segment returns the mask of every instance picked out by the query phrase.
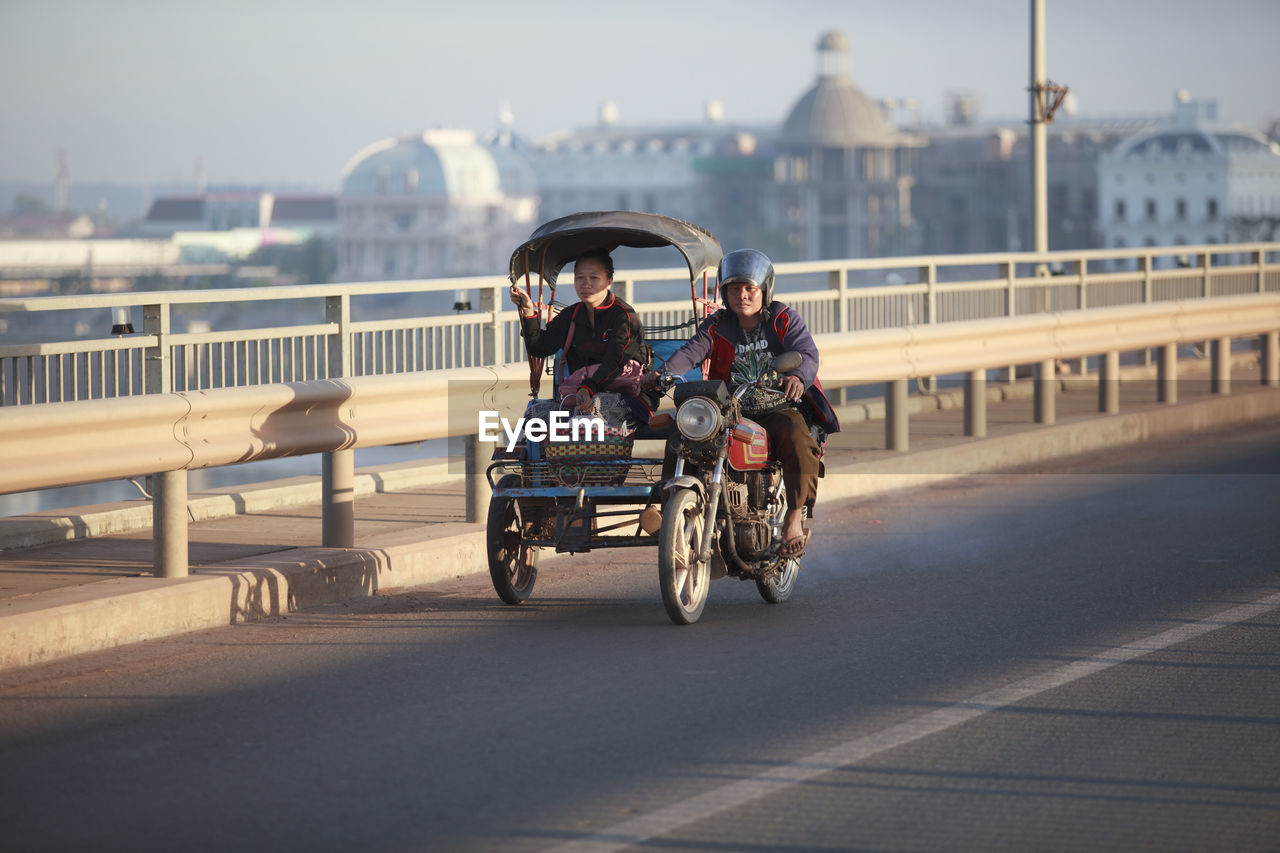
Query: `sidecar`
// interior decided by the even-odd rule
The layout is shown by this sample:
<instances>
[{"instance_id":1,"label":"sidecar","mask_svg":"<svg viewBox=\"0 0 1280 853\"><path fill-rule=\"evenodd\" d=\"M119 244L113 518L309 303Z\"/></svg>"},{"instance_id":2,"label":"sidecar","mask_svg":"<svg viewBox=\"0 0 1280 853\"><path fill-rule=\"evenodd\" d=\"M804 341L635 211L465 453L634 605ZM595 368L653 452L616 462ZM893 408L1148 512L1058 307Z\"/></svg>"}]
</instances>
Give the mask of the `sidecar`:
<instances>
[{"instance_id":1,"label":"sidecar","mask_svg":"<svg viewBox=\"0 0 1280 853\"><path fill-rule=\"evenodd\" d=\"M657 530L645 531L641 516L646 507L662 504L657 492L663 459L633 456L635 441L666 439L668 431L634 423L616 394L598 394L603 431L574 418L558 404L556 391L565 371L558 356L551 368L552 386L549 398L538 398L544 370L543 360L530 358L531 399L524 416L567 429L554 440L525 436L511 450L497 449L485 473L492 489L487 524L489 567L495 591L508 605L526 601L535 586L539 550L575 553L604 548L656 546ZM513 284L523 283L533 299L532 277L538 277L535 305L550 319L555 308L555 281L562 267L589 250L602 249L611 252L621 246L640 248L675 247L688 263L692 317L673 325L644 327L656 370L690 335L695 324L718 306L707 298L707 274L718 266L723 251L715 237L698 226L666 216L628 211L575 213L542 225L511 255L510 278Z\"/></svg>"}]
</instances>

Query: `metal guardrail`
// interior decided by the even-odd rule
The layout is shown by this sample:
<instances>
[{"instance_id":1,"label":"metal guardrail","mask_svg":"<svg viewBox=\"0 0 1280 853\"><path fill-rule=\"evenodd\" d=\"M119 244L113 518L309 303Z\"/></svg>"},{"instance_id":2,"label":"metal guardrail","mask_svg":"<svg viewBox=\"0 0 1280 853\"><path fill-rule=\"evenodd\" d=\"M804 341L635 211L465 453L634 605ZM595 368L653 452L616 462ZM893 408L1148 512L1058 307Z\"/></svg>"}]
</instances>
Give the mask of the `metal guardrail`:
<instances>
[{"instance_id":1,"label":"metal guardrail","mask_svg":"<svg viewBox=\"0 0 1280 853\"><path fill-rule=\"evenodd\" d=\"M187 574L186 470L325 451L324 545L351 547L354 518L351 490L353 448L468 435L468 518L481 518L484 485L476 416L482 408L521 412L528 370L522 363L497 366L290 383L18 407L0 417L0 445L6 448L7 464L0 467L0 493L157 473L155 515L156 570L162 577ZM1159 348L1158 400L1177 402L1177 345L1212 340L1214 389L1229 393L1231 338L1261 335L1263 384L1280 387L1280 293L1102 309L847 334L818 335L825 375L846 383L886 382L886 447L907 449L907 380L935 374L966 373L965 432L972 436L985 435L986 371L990 368L1029 363L1036 364L1035 420L1054 423L1054 369L1057 359L1100 355L1099 411L1118 412L1119 351Z\"/></svg>"},{"instance_id":2,"label":"metal guardrail","mask_svg":"<svg viewBox=\"0 0 1280 853\"><path fill-rule=\"evenodd\" d=\"M33 315L50 316L63 312L95 319L82 325L83 336L67 335L43 342L6 344L0 335L0 407L62 401L479 366L516 362L524 356L515 312L504 308L506 280L486 276L437 280L0 299L0 330L14 331ZM839 260L778 264L779 295L800 312L816 335L1180 300L1209 299L1247 293L1280 292L1280 243L1258 243L1113 250ZM664 288L669 296L688 275L682 268L619 273L614 288L638 309L647 327L672 326L689 321L693 315L687 298L656 298ZM428 313L391 319L358 319L367 303L419 294L451 294L459 290L477 294L477 311ZM183 328L184 312L234 309L249 315L247 328L213 328L207 319ZM108 338L113 312L122 308L138 321L140 333ZM263 326L257 316L270 310L287 321Z\"/></svg>"}]
</instances>

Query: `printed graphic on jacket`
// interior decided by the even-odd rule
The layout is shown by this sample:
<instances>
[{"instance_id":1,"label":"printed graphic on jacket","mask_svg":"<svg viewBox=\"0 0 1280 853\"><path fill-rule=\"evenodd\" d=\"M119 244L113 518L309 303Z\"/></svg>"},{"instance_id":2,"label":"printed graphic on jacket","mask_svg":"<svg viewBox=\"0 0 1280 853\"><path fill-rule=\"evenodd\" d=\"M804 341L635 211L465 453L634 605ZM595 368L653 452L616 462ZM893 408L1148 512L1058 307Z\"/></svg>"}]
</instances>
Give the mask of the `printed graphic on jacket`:
<instances>
[{"instance_id":1,"label":"printed graphic on jacket","mask_svg":"<svg viewBox=\"0 0 1280 853\"><path fill-rule=\"evenodd\" d=\"M740 338L735 347L735 357L730 370L730 384L734 387L764 378L771 384L776 381L776 374L773 369L774 355L768 351L768 344L762 325L750 330L740 330ZM762 414L784 408L788 403L783 396L756 389L741 398L745 414Z\"/></svg>"}]
</instances>

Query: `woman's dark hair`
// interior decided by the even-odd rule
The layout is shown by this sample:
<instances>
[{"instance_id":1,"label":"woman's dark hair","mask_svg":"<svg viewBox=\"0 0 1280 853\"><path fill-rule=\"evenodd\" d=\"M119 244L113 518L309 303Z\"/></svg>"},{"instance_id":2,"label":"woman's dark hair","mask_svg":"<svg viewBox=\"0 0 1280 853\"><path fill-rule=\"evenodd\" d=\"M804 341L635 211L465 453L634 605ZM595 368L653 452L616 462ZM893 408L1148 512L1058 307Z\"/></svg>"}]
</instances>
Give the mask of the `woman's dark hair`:
<instances>
[{"instance_id":1,"label":"woman's dark hair","mask_svg":"<svg viewBox=\"0 0 1280 853\"><path fill-rule=\"evenodd\" d=\"M614 277L614 264L609 252L598 249L593 249L585 252L574 259L575 265L582 260L595 261L601 264L604 268L609 278Z\"/></svg>"}]
</instances>

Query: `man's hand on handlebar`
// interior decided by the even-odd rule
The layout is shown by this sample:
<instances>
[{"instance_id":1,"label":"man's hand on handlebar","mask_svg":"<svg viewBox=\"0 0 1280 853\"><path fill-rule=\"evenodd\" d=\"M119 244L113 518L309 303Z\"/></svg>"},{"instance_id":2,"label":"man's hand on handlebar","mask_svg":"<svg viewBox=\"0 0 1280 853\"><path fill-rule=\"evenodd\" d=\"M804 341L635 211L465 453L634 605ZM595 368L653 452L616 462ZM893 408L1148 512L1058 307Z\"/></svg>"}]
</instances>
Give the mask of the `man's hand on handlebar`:
<instances>
[{"instance_id":1,"label":"man's hand on handlebar","mask_svg":"<svg viewBox=\"0 0 1280 853\"><path fill-rule=\"evenodd\" d=\"M793 375L784 375L779 382L779 389L786 397L790 402L798 402L803 395L805 389L803 381L799 378Z\"/></svg>"},{"instance_id":2,"label":"man's hand on handlebar","mask_svg":"<svg viewBox=\"0 0 1280 853\"><path fill-rule=\"evenodd\" d=\"M640 385L643 390L652 390L656 389L663 393L667 391L676 384L676 376L664 370L663 371L649 372L643 375L640 380Z\"/></svg>"}]
</instances>

